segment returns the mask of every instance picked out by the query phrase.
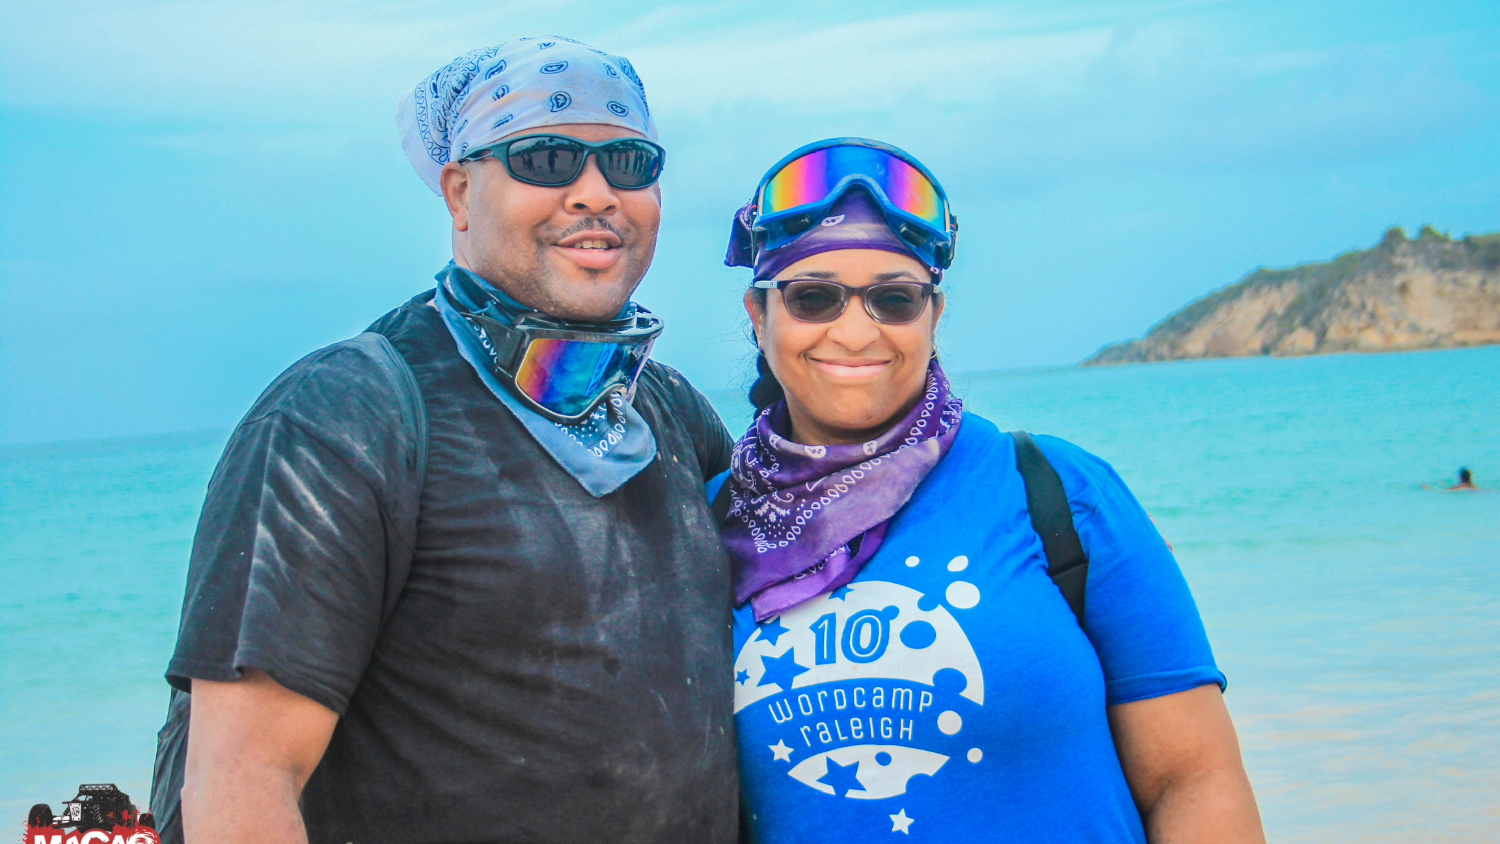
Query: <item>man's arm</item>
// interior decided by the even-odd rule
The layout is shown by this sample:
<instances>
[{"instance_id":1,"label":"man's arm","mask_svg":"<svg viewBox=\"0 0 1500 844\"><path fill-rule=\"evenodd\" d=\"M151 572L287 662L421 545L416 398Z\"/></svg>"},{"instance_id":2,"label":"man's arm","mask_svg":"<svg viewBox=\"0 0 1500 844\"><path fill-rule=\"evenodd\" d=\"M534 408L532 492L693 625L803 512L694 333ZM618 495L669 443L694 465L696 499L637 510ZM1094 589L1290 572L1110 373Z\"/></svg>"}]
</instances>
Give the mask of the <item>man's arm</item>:
<instances>
[{"instance_id":1,"label":"man's arm","mask_svg":"<svg viewBox=\"0 0 1500 844\"><path fill-rule=\"evenodd\" d=\"M299 807L300 793L325 752L339 715L322 705L287 689L260 670L246 669L242 678L229 683L193 679L185 781L181 796L186 844L204 842L286 844L306 844L307 837Z\"/></svg>"},{"instance_id":2,"label":"man's arm","mask_svg":"<svg viewBox=\"0 0 1500 844\"><path fill-rule=\"evenodd\" d=\"M1152 844L1262 844L1265 840L1256 804L1242 761L1236 734L1218 686L1206 685L1184 692L1113 706L1108 712L1122 767Z\"/></svg>"}]
</instances>

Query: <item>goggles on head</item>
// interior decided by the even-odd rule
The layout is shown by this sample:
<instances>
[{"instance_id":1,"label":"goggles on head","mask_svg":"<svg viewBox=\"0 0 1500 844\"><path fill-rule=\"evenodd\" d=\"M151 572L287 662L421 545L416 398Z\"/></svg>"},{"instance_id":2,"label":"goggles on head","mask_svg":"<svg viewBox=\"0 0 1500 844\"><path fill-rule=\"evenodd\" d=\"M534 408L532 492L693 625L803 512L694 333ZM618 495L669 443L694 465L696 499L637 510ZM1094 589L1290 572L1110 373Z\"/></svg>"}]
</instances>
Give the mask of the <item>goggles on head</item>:
<instances>
[{"instance_id":1,"label":"goggles on head","mask_svg":"<svg viewBox=\"0 0 1500 844\"><path fill-rule=\"evenodd\" d=\"M458 310L473 324L482 329L489 342L494 374L521 402L551 421L573 425L587 418L612 392L623 391L628 401L663 324L660 318L638 305L632 305L629 316L597 323L570 322L531 312L511 322L492 301L476 312ZM457 273L449 278L466 288L472 302L492 298Z\"/></svg>"},{"instance_id":2,"label":"goggles on head","mask_svg":"<svg viewBox=\"0 0 1500 844\"><path fill-rule=\"evenodd\" d=\"M731 243L730 266L754 266L762 253L784 247L817 225L840 198L853 187L861 186L876 200L893 232L921 259L940 272L952 265L958 226L942 187L922 163L894 146L863 138L835 138L804 146L782 159L761 179L753 199L740 219L749 232L748 242Z\"/></svg>"}]
</instances>

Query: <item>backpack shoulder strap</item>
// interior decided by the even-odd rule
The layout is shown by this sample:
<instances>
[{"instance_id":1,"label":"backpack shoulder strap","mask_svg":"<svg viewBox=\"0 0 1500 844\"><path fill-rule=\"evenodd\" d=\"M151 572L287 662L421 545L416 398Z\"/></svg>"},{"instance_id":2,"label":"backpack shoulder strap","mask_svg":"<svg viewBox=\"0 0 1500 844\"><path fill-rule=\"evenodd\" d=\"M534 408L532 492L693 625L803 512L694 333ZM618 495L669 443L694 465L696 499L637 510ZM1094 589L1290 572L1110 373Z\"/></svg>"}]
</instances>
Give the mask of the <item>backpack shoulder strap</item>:
<instances>
[{"instance_id":1,"label":"backpack shoulder strap","mask_svg":"<svg viewBox=\"0 0 1500 844\"><path fill-rule=\"evenodd\" d=\"M367 331L354 339L358 342L370 344L384 366L393 372L400 387L398 398L402 420L408 426L415 444L415 452L412 456L411 476L416 482L408 494L409 535L416 541L416 521L419 513L422 489L425 484L428 453L428 416L419 383L408 361L387 337L379 332ZM399 565L388 580L386 601L382 611L381 626L388 620L403 589L410 566L410 559L405 559L403 565Z\"/></svg>"},{"instance_id":2,"label":"backpack shoulder strap","mask_svg":"<svg viewBox=\"0 0 1500 844\"><path fill-rule=\"evenodd\" d=\"M428 447L428 419L423 396L415 374L407 360L385 335L377 332L367 331L355 338L372 344L386 366L396 373L403 390L400 396L402 418L411 425L416 445L415 463L412 474L421 482L425 482Z\"/></svg>"},{"instance_id":3,"label":"backpack shoulder strap","mask_svg":"<svg viewBox=\"0 0 1500 844\"><path fill-rule=\"evenodd\" d=\"M1048 574L1060 590L1081 627L1085 619L1085 594L1089 563L1073 523L1070 505L1060 477L1031 436L1025 430L1015 430L1010 433L1015 442L1017 467L1024 480L1029 514L1033 528L1042 541L1048 564Z\"/></svg>"}]
</instances>

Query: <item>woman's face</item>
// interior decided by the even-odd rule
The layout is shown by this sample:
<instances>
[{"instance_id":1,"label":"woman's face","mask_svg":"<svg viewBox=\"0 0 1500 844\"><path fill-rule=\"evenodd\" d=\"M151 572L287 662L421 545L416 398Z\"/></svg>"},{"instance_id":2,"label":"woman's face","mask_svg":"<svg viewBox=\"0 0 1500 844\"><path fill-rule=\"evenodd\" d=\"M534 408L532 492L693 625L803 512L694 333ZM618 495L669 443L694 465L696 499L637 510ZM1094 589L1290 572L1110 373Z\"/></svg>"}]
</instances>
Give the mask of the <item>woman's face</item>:
<instances>
[{"instance_id":1,"label":"woman's face","mask_svg":"<svg viewBox=\"0 0 1500 844\"><path fill-rule=\"evenodd\" d=\"M881 433L915 404L925 384L928 363L933 354L935 326L943 308L942 297L934 297L918 320L902 325L878 323L869 316L861 297L851 297L841 315L835 321L820 323L798 321L787 312L780 291L770 290L762 308L752 293L745 300L762 350L785 392L793 426L792 439L805 445L862 443ZM814 278L838 282L854 288L892 281L929 282L928 270L912 257L885 251L853 249L819 253L787 267L776 279Z\"/></svg>"}]
</instances>

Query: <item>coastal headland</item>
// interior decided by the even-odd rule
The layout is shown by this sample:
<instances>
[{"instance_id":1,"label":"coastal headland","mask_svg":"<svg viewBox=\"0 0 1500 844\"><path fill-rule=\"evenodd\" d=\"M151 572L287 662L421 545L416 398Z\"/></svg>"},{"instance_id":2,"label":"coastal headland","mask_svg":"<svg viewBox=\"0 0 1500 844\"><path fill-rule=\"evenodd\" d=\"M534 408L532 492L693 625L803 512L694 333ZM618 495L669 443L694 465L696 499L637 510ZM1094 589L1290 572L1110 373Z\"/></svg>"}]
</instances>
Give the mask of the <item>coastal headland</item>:
<instances>
[{"instance_id":1,"label":"coastal headland","mask_svg":"<svg viewBox=\"0 0 1500 844\"><path fill-rule=\"evenodd\" d=\"M1154 326L1141 339L1107 345L1082 363L1086 366L1187 359L1272 355L1279 356L1449 348L1500 343L1500 232L1454 239L1426 225L1414 239L1395 226L1373 248L1344 253L1331 261L1305 264L1285 269L1258 268L1240 281L1199 298Z\"/></svg>"}]
</instances>

